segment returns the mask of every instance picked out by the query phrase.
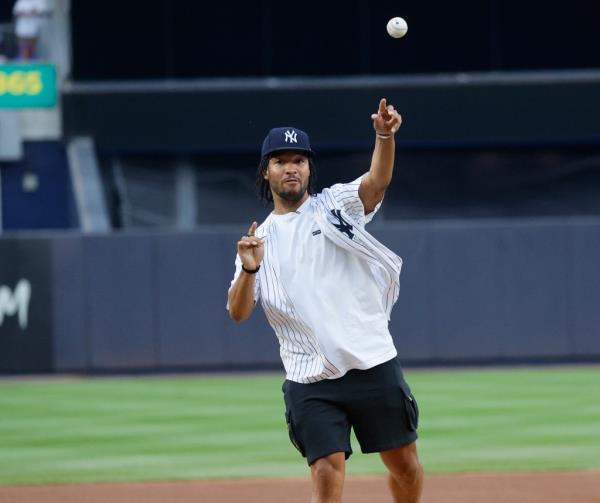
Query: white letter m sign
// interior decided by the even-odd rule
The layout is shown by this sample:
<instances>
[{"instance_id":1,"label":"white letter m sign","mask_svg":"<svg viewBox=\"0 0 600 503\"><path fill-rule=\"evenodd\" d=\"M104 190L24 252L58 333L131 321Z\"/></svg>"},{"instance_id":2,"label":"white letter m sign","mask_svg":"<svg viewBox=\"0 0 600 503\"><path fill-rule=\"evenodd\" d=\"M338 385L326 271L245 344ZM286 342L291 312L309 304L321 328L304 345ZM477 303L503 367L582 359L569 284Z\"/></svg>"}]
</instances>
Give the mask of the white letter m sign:
<instances>
[{"instance_id":1,"label":"white letter m sign","mask_svg":"<svg viewBox=\"0 0 600 503\"><path fill-rule=\"evenodd\" d=\"M0 286L0 327L4 321L4 316L11 316L18 313L18 317L19 325L22 330L26 329L28 325L28 311L31 294L31 285L29 281L25 279L20 279L15 287L14 292L8 287L4 285Z\"/></svg>"}]
</instances>

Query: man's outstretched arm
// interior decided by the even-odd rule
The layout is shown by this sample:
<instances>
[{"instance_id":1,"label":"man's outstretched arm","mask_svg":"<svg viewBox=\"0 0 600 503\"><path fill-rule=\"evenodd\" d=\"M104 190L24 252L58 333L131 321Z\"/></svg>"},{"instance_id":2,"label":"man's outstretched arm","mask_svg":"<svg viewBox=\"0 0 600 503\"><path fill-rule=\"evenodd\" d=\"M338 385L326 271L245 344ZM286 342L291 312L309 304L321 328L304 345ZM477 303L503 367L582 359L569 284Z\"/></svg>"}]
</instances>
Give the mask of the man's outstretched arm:
<instances>
[{"instance_id":1,"label":"man's outstretched arm","mask_svg":"<svg viewBox=\"0 0 600 503\"><path fill-rule=\"evenodd\" d=\"M375 145L370 168L367 174L363 177L358 193L364 207L365 214L371 213L383 198L386 190L391 182L393 172L395 151L395 143L394 136L400 127L402 121L401 117L392 105L387 105L385 97L379 103L378 112L371 116L376 134Z\"/></svg>"}]
</instances>

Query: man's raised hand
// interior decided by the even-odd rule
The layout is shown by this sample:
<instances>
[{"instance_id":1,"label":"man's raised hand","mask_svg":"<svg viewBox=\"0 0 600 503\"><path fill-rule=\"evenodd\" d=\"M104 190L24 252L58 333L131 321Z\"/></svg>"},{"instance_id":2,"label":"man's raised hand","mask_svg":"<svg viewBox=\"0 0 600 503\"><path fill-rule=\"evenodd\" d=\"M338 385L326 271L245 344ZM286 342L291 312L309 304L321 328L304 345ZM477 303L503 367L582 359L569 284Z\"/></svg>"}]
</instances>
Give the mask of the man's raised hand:
<instances>
[{"instance_id":1,"label":"man's raised hand","mask_svg":"<svg viewBox=\"0 0 600 503\"><path fill-rule=\"evenodd\" d=\"M255 233L257 226L257 221L253 222L248 231L247 235L241 237L237 244L237 252L245 269L254 270L258 268L262 261L264 256L264 239L256 237Z\"/></svg>"},{"instance_id":2,"label":"man's raised hand","mask_svg":"<svg viewBox=\"0 0 600 503\"><path fill-rule=\"evenodd\" d=\"M371 115L371 119L373 120L373 126L376 132L384 135L391 134L395 134L401 126L402 120L401 116L395 109L393 105L387 105L387 101L384 97L380 101L377 113Z\"/></svg>"}]
</instances>

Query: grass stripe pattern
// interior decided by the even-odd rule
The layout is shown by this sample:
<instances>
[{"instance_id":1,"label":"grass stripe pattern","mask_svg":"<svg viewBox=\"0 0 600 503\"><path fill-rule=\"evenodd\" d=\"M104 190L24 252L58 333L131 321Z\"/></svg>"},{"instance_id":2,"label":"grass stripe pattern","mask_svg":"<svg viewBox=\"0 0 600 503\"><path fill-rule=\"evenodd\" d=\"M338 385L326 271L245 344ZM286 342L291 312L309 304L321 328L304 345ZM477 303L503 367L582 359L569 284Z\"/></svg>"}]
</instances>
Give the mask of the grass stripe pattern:
<instances>
[{"instance_id":1,"label":"grass stripe pattern","mask_svg":"<svg viewBox=\"0 0 600 503\"><path fill-rule=\"evenodd\" d=\"M63 483L113 481L305 476L308 467L288 441L281 388L281 374L238 376L180 376L43 379L0 379L0 484ZM427 473L535 470L560 470L600 468L600 367L450 370L410 370L405 373L420 406L419 451ZM363 455L353 438L354 454L348 463L348 474L380 474L385 472L377 454Z\"/></svg>"}]
</instances>

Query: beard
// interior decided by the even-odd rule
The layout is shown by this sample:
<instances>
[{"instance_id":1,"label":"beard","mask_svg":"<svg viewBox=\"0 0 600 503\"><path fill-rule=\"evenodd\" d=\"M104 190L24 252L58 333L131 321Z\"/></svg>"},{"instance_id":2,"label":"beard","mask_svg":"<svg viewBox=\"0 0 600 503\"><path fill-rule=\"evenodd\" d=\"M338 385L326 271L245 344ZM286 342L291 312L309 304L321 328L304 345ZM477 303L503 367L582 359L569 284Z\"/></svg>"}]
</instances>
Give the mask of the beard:
<instances>
[{"instance_id":1,"label":"beard","mask_svg":"<svg viewBox=\"0 0 600 503\"><path fill-rule=\"evenodd\" d=\"M300 184L297 189L291 189L285 190L280 187L275 187L271 184L271 191L275 193L279 197L284 200L288 202L296 202L302 199L307 191L308 187L308 179L304 184Z\"/></svg>"}]
</instances>

